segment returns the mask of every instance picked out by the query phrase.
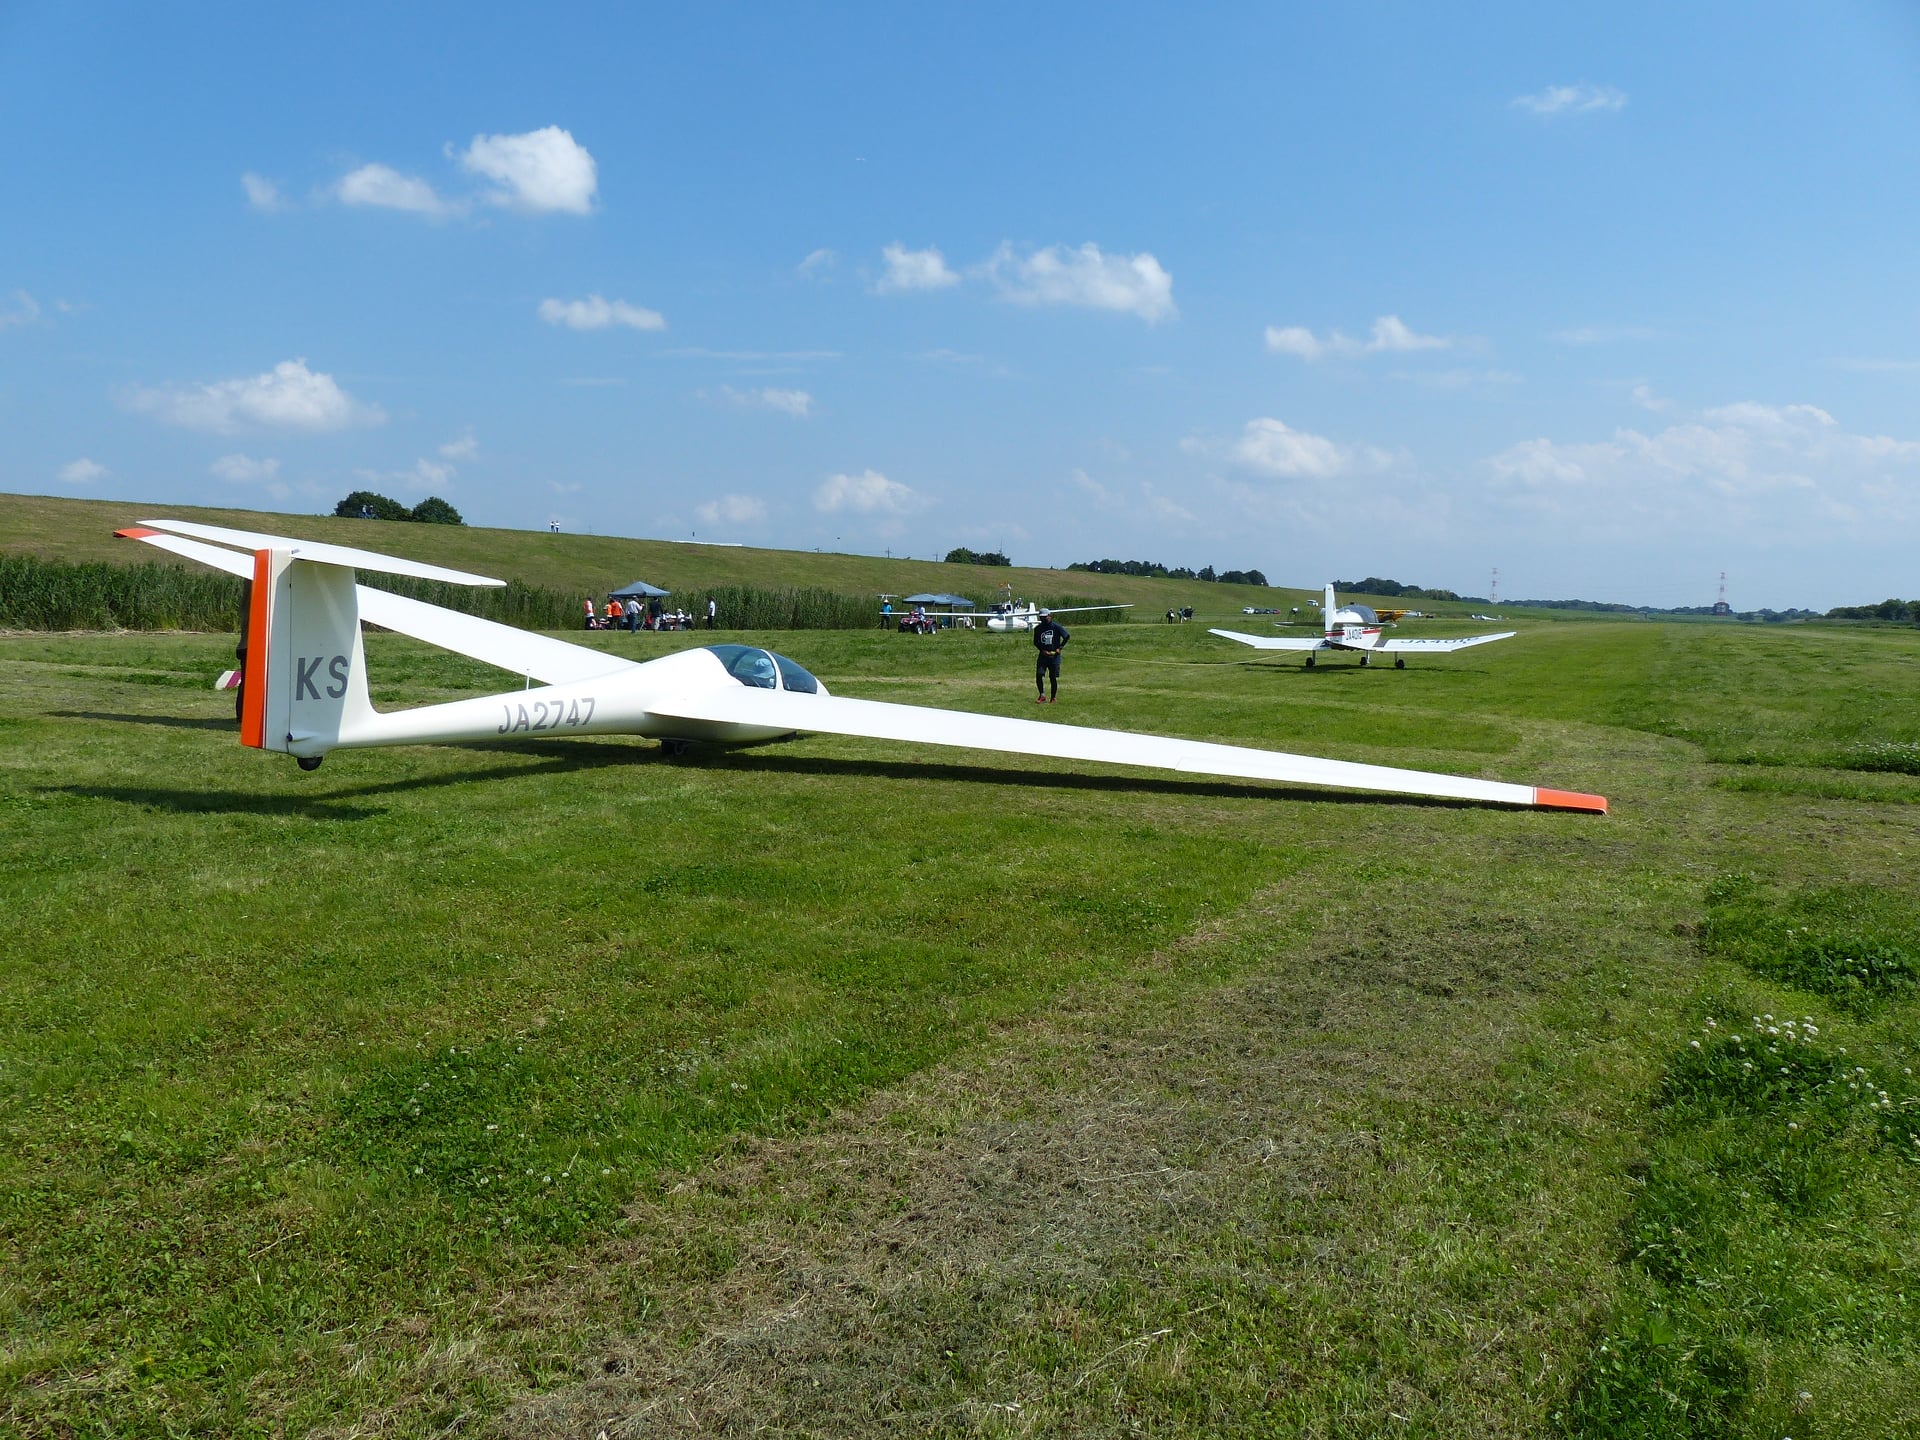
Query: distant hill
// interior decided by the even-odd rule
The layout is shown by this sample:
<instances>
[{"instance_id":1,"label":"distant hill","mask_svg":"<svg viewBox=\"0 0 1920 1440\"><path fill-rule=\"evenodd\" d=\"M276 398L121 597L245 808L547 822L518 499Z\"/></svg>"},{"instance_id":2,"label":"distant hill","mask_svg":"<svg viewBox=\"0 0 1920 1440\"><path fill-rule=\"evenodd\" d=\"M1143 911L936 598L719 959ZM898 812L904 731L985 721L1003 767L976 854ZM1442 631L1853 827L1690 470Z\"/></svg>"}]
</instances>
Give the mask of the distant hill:
<instances>
[{"instance_id":1,"label":"distant hill","mask_svg":"<svg viewBox=\"0 0 1920 1440\"><path fill-rule=\"evenodd\" d=\"M690 600L708 585L815 586L850 594L902 596L923 591L955 591L987 599L1008 582L1017 598L1056 602L1070 596L1137 605L1130 619L1157 620L1166 608L1188 605L1216 618L1250 605L1285 609L1318 593L1251 586L1081 573L1022 566L984 568L847 553L785 550L467 526L418 524L164 504L0 494L0 552L34 554L44 558L129 565L154 560L152 549L112 538L112 532L146 516L191 520L347 544L536 585L599 595L640 578Z\"/></svg>"}]
</instances>

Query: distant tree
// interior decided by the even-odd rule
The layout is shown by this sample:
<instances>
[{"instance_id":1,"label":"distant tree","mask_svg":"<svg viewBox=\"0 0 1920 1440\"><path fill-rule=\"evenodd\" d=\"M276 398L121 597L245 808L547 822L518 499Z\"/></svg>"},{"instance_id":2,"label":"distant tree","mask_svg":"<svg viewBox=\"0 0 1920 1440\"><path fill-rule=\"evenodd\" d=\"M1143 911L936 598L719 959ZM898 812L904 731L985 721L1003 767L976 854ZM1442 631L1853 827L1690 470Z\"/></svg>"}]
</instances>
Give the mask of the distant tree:
<instances>
[{"instance_id":1,"label":"distant tree","mask_svg":"<svg viewBox=\"0 0 1920 1440\"><path fill-rule=\"evenodd\" d=\"M1209 565L1202 568L1198 573L1196 578L1204 582L1215 582L1218 578L1213 568Z\"/></svg>"},{"instance_id":2,"label":"distant tree","mask_svg":"<svg viewBox=\"0 0 1920 1440\"><path fill-rule=\"evenodd\" d=\"M450 503L437 496L429 496L412 509L408 517L414 522L460 526L464 524L463 518Z\"/></svg>"},{"instance_id":3,"label":"distant tree","mask_svg":"<svg viewBox=\"0 0 1920 1440\"><path fill-rule=\"evenodd\" d=\"M405 521L413 518L408 508L390 498L371 491L360 490L349 493L336 507L334 514L339 517L356 518L370 518L393 521Z\"/></svg>"},{"instance_id":4,"label":"distant tree","mask_svg":"<svg viewBox=\"0 0 1920 1440\"><path fill-rule=\"evenodd\" d=\"M1219 578L1222 583L1251 585L1265 587L1268 583L1263 573L1257 569L1247 571L1231 570L1222 573Z\"/></svg>"},{"instance_id":5,"label":"distant tree","mask_svg":"<svg viewBox=\"0 0 1920 1440\"><path fill-rule=\"evenodd\" d=\"M1011 562L1008 556L998 551L976 552L965 546L959 546L949 551L944 557L945 563L969 564L987 566L1010 566Z\"/></svg>"}]
</instances>

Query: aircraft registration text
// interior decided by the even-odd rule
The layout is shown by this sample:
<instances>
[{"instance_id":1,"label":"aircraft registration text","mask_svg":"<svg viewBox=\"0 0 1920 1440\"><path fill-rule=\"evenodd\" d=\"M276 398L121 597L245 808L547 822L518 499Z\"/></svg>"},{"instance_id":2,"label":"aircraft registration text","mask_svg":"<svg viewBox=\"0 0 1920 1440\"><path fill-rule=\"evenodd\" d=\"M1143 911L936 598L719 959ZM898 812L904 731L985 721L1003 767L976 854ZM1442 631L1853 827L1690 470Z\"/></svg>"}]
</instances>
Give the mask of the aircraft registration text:
<instances>
[{"instance_id":1,"label":"aircraft registration text","mask_svg":"<svg viewBox=\"0 0 1920 1440\"><path fill-rule=\"evenodd\" d=\"M505 734L523 731L534 732L577 727L590 722L595 705L593 696L567 701L534 701L531 706L524 704L503 705L503 723L495 733Z\"/></svg>"}]
</instances>

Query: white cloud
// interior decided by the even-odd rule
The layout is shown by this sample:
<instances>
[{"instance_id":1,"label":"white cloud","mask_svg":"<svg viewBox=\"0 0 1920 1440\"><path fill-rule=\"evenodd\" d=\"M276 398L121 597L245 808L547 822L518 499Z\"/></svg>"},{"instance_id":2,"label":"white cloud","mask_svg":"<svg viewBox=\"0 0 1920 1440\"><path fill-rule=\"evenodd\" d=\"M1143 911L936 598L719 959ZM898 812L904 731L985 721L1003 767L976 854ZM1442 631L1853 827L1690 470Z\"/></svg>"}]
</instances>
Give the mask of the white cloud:
<instances>
[{"instance_id":1,"label":"white cloud","mask_svg":"<svg viewBox=\"0 0 1920 1440\"><path fill-rule=\"evenodd\" d=\"M1673 402L1659 395L1648 385L1641 383L1632 386L1629 394L1636 404L1653 413L1667 413L1673 409Z\"/></svg>"},{"instance_id":2,"label":"white cloud","mask_svg":"<svg viewBox=\"0 0 1920 1440\"><path fill-rule=\"evenodd\" d=\"M242 453L234 453L216 459L209 468L212 475L230 483L243 484L274 480L278 474L281 462L275 458L255 459Z\"/></svg>"},{"instance_id":3,"label":"white cloud","mask_svg":"<svg viewBox=\"0 0 1920 1440\"><path fill-rule=\"evenodd\" d=\"M884 246L882 254L886 270L874 287L875 293L891 293L948 288L959 284L960 276L948 267L940 250L932 247L917 251L909 251L897 243Z\"/></svg>"},{"instance_id":4,"label":"white cloud","mask_svg":"<svg viewBox=\"0 0 1920 1440\"><path fill-rule=\"evenodd\" d=\"M925 504L923 497L909 487L870 469L855 475L838 473L831 476L816 489L814 496L815 509L830 513L846 510L861 513L904 514Z\"/></svg>"},{"instance_id":5,"label":"white cloud","mask_svg":"<svg viewBox=\"0 0 1920 1440\"><path fill-rule=\"evenodd\" d=\"M460 158L463 168L497 182L500 188L487 195L490 202L533 213L559 212L584 215L592 212L597 185L597 165L590 153L563 128L550 126L539 130L513 135L477 135Z\"/></svg>"},{"instance_id":6,"label":"white cloud","mask_svg":"<svg viewBox=\"0 0 1920 1440\"><path fill-rule=\"evenodd\" d=\"M1005 298L1027 305L1069 305L1131 313L1151 323L1177 315L1172 295L1172 277L1151 253L1144 252L1131 256L1105 254L1091 241L1075 249L1055 245L1019 257L1011 245L1003 243L983 268Z\"/></svg>"},{"instance_id":7,"label":"white cloud","mask_svg":"<svg viewBox=\"0 0 1920 1440\"><path fill-rule=\"evenodd\" d=\"M472 460L478 457L479 449L476 438L470 432L460 438L443 443L438 448L439 455L446 460Z\"/></svg>"},{"instance_id":8,"label":"white cloud","mask_svg":"<svg viewBox=\"0 0 1920 1440\"><path fill-rule=\"evenodd\" d=\"M241 181L251 208L268 213L287 211L293 207L280 190L276 183L251 171L242 174Z\"/></svg>"},{"instance_id":9,"label":"white cloud","mask_svg":"<svg viewBox=\"0 0 1920 1440\"><path fill-rule=\"evenodd\" d=\"M1294 355L1309 362L1331 355L1350 359L1378 353L1403 353L1452 349L1455 343L1451 338L1421 334L1412 330L1396 315L1384 315L1375 320L1368 339L1363 341L1333 329L1323 340L1304 326L1267 327L1265 333L1266 348L1270 353Z\"/></svg>"},{"instance_id":10,"label":"white cloud","mask_svg":"<svg viewBox=\"0 0 1920 1440\"><path fill-rule=\"evenodd\" d=\"M703 523L742 526L756 523L765 519L767 511L764 502L756 497L734 494L728 494L714 501L704 503L697 507L696 513Z\"/></svg>"},{"instance_id":11,"label":"white cloud","mask_svg":"<svg viewBox=\"0 0 1920 1440\"><path fill-rule=\"evenodd\" d=\"M539 317L548 324L584 331L619 326L645 331L658 331L666 329L666 322L659 312L629 304L621 300L608 301L597 293L582 300L564 301L552 298L543 300L538 308Z\"/></svg>"},{"instance_id":12,"label":"white cloud","mask_svg":"<svg viewBox=\"0 0 1920 1440\"><path fill-rule=\"evenodd\" d=\"M717 393L718 398L738 408L752 408L769 409L801 419L810 417L813 398L809 392L800 389L764 388L743 391L723 384Z\"/></svg>"},{"instance_id":13,"label":"white cloud","mask_svg":"<svg viewBox=\"0 0 1920 1440\"><path fill-rule=\"evenodd\" d=\"M1609 440L1571 443L1538 438L1510 447L1488 461L1494 491L1512 505L1581 517L1582 522L1621 534L1644 534L1648 525L1703 526L1722 537L1745 530L1765 542L1784 542L1802 533L1848 533L1885 539L1887 527L1920 522L1920 441L1847 432L1830 413L1814 405L1741 402L1711 409L1652 433L1622 427Z\"/></svg>"},{"instance_id":14,"label":"white cloud","mask_svg":"<svg viewBox=\"0 0 1920 1440\"><path fill-rule=\"evenodd\" d=\"M1550 86L1536 93L1517 97L1511 101L1512 107L1522 109L1542 117L1600 112L1617 112L1627 105L1627 94L1613 87L1581 83L1568 86Z\"/></svg>"},{"instance_id":15,"label":"white cloud","mask_svg":"<svg viewBox=\"0 0 1920 1440\"><path fill-rule=\"evenodd\" d=\"M1374 446L1345 444L1326 437L1293 428L1278 419L1261 417L1248 421L1239 437L1227 443L1189 436L1180 446L1186 453L1217 458L1268 478L1290 480L1330 480L1353 474L1374 473L1391 468L1403 458Z\"/></svg>"},{"instance_id":16,"label":"white cloud","mask_svg":"<svg viewBox=\"0 0 1920 1440\"><path fill-rule=\"evenodd\" d=\"M22 289L14 291L11 300L0 304L0 332L10 328L29 325L37 321L41 313L41 306L31 294Z\"/></svg>"},{"instance_id":17,"label":"white cloud","mask_svg":"<svg viewBox=\"0 0 1920 1440\"><path fill-rule=\"evenodd\" d=\"M819 248L810 252L799 264L796 268L797 273L806 279L818 279L835 268L838 260L837 252L827 248Z\"/></svg>"},{"instance_id":18,"label":"white cloud","mask_svg":"<svg viewBox=\"0 0 1920 1440\"><path fill-rule=\"evenodd\" d=\"M358 401L342 389L329 374L309 370L303 358L281 362L265 374L205 384L132 388L121 397L125 407L177 426L217 433L233 433L249 426L318 432L385 423L386 413L377 405Z\"/></svg>"},{"instance_id":19,"label":"white cloud","mask_svg":"<svg viewBox=\"0 0 1920 1440\"><path fill-rule=\"evenodd\" d=\"M370 163L347 174L336 183L335 194L342 204L358 207L386 208L438 218L452 213L451 208L426 181L401 174L385 165Z\"/></svg>"},{"instance_id":20,"label":"white cloud","mask_svg":"<svg viewBox=\"0 0 1920 1440\"><path fill-rule=\"evenodd\" d=\"M83 457L73 461L62 467L58 473L59 480L64 484L83 485L105 478L111 473L108 468L88 458Z\"/></svg>"},{"instance_id":21,"label":"white cloud","mask_svg":"<svg viewBox=\"0 0 1920 1440\"><path fill-rule=\"evenodd\" d=\"M1247 422L1241 437L1229 450L1230 458L1246 467L1271 476L1293 479L1330 479L1344 473L1351 463L1343 447L1325 437L1293 429L1277 419L1261 417Z\"/></svg>"}]
</instances>

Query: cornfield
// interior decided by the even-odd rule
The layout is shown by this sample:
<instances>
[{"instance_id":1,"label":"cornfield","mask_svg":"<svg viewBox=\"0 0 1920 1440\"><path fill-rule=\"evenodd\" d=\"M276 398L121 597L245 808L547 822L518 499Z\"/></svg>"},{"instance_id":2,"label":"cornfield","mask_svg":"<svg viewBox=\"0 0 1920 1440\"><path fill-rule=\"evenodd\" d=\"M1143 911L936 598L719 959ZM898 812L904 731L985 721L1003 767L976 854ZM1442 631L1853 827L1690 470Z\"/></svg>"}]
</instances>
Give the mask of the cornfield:
<instances>
[{"instance_id":1,"label":"cornfield","mask_svg":"<svg viewBox=\"0 0 1920 1440\"><path fill-rule=\"evenodd\" d=\"M237 578L168 564L112 565L102 562L80 564L45 560L29 555L0 555L0 628L23 630L97 630L102 629L236 631L244 586Z\"/></svg>"},{"instance_id":2,"label":"cornfield","mask_svg":"<svg viewBox=\"0 0 1920 1440\"><path fill-rule=\"evenodd\" d=\"M0 630L184 630L230 632L237 630L245 586L238 578L160 562L125 566L46 560L30 555L0 556ZM807 630L868 628L879 624L879 600L811 587L766 588L729 585L685 592L683 603L703 623L708 595L718 602L720 624L727 629ZM581 625L582 596L578 593L512 581L500 588L466 586L363 572L361 583L453 610L531 630L574 630ZM1094 621L1125 616L1116 610L1080 618Z\"/></svg>"}]
</instances>

